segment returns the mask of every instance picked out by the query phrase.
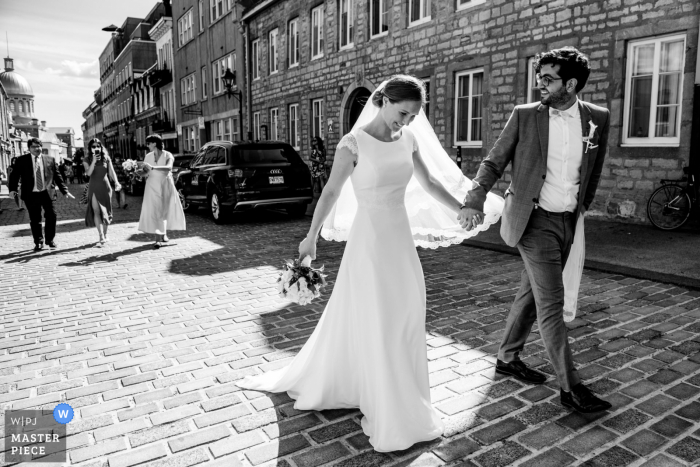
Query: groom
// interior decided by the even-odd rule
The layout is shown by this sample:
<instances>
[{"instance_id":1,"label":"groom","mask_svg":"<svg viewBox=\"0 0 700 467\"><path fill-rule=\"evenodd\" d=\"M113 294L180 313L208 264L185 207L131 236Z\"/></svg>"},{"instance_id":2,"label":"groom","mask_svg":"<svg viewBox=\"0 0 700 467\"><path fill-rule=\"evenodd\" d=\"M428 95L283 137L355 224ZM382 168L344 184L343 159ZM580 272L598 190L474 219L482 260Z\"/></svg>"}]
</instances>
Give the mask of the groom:
<instances>
[{"instance_id":1,"label":"groom","mask_svg":"<svg viewBox=\"0 0 700 467\"><path fill-rule=\"evenodd\" d=\"M483 221L483 208L487 193L502 175L507 165L512 163L512 181L504 196L505 205L502 217L501 235L508 245L517 247L525 265L521 278L521 284L507 319L504 335L498 354L496 371L533 384L542 384L547 380L545 375L527 367L519 358L536 318L540 334L561 387L561 403L580 412L596 412L609 409L611 404L594 396L581 382L573 361L563 317L564 293L562 274L573 240L576 221L590 206L599 182L606 152L609 127L609 110L578 100L577 95L585 86L590 73L588 58L573 47L565 47L536 55L535 63L537 86L541 93L541 103L516 106L508 122L487 158L483 160L462 208L460 222L468 231Z\"/></svg>"}]
</instances>

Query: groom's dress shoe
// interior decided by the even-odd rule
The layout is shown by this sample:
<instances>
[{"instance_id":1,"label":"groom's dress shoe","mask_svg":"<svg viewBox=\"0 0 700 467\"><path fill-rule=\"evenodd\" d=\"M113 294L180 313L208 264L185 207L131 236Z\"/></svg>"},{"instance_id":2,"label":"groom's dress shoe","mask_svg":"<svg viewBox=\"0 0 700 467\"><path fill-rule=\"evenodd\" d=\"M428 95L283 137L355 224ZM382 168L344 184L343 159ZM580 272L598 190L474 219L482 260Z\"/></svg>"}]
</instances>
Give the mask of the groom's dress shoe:
<instances>
[{"instance_id":1,"label":"groom's dress shoe","mask_svg":"<svg viewBox=\"0 0 700 467\"><path fill-rule=\"evenodd\" d=\"M598 412L610 409L613 406L608 402L597 397L587 388L581 383L571 388L572 390L569 392L561 390L561 401L562 405L583 413L591 413Z\"/></svg>"},{"instance_id":2,"label":"groom's dress shoe","mask_svg":"<svg viewBox=\"0 0 700 467\"><path fill-rule=\"evenodd\" d=\"M496 370L497 373L512 376L521 381L533 384L543 384L547 379L545 375L537 371L528 368L526 364L519 360L507 363L497 359Z\"/></svg>"}]
</instances>

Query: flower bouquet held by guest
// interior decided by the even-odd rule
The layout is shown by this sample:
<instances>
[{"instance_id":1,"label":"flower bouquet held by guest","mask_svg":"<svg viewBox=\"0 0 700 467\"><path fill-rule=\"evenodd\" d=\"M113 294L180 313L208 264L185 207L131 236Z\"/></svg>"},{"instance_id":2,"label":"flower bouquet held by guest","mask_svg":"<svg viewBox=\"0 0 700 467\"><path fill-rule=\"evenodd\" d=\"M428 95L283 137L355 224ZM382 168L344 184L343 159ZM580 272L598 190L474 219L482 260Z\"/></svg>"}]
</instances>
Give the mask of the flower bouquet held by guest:
<instances>
[{"instance_id":1,"label":"flower bouquet held by guest","mask_svg":"<svg viewBox=\"0 0 700 467\"><path fill-rule=\"evenodd\" d=\"M127 173L124 168L122 158L120 154L116 154L114 158L115 161L114 168L116 176L116 180L121 186L123 188L119 190L115 190L115 196L117 203L118 208L126 209L128 205L126 201L126 194L124 188L129 182L129 179Z\"/></svg>"},{"instance_id":2,"label":"flower bouquet held by guest","mask_svg":"<svg viewBox=\"0 0 700 467\"><path fill-rule=\"evenodd\" d=\"M115 180L115 189L120 191L122 186L118 183L112 162L98 138L94 138L88 144L88 154L82 163L89 180L87 199L87 207L85 219L86 226L97 228L99 239L97 246L102 246L108 241L107 230L112 221L112 207L111 203L112 191L109 179Z\"/></svg>"},{"instance_id":3,"label":"flower bouquet held by guest","mask_svg":"<svg viewBox=\"0 0 700 467\"><path fill-rule=\"evenodd\" d=\"M155 234L155 241L154 248L160 248L163 242L168 242L167 230L185 230L186 226L185 217L172 176L174 157L170 152L163 150L163 143L160 135L150 135L145 139L150 152L146 155L142 169L147 177L138 229L143 232Z\"/></svg>"},{"instance_id":4,"label":"flower bouquet held by guest","mask_svg":"<svg viewBox=\"0 0 700 467\"><path fill-rule=\"evenodd\" d=\"M309 158L312 163L311 172L313 184L313 192L321 193L327 181L326 162L326 153L323 141L320 137L317 136L312 138L311 144L312 148L311 154Z\"/></svg>"}]
</instances>

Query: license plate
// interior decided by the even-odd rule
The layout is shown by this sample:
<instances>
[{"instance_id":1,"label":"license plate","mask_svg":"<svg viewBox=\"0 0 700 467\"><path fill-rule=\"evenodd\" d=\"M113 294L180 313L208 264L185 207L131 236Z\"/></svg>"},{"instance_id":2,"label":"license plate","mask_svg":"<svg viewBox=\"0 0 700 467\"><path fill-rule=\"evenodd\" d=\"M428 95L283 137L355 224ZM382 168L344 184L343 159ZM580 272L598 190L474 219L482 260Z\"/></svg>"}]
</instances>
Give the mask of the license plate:
<instances>
[{"instance_id":1,"label":"license plate","mask_svg":"<svg viewBox=\"0 0 700 467\"><path fill-rule=\"evenodd\" d=\"M272 184L283 184L284 182L284 177L282 176L270 176L269 179L269 183Z\"/></svg>"},{"instance_id":2,"label":"license plate","mask_svg":"<svg viewBox=\"0 0 700 467\"><path fill-rule=\"evenodd\" d=\"M200 184L198 183L198 179L195 175L192 179L191 185L192 183L192 185L196 185Z\"/></svg>"}]
</instances>

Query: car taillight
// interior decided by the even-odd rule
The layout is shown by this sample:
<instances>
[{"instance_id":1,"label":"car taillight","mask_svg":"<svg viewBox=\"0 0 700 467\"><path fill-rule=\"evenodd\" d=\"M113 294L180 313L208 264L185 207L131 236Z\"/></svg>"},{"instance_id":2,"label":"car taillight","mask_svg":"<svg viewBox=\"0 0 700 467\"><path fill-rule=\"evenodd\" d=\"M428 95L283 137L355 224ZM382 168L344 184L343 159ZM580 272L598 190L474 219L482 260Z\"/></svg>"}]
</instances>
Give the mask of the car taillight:
<instances>
[{"instance_id":1,"label":"car taillight","mask_svg":"<svg viewBox=\"0 0 700 467\"><path fill-rule=\"evenodd\" d=\"M229 168L228 173L229 178L242 178L243 176L243 171L240 169L230 170Z\"/></svg>"}]
</instances>

